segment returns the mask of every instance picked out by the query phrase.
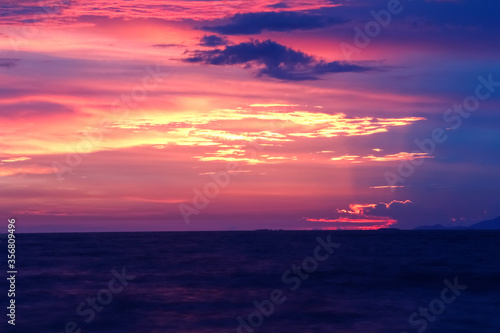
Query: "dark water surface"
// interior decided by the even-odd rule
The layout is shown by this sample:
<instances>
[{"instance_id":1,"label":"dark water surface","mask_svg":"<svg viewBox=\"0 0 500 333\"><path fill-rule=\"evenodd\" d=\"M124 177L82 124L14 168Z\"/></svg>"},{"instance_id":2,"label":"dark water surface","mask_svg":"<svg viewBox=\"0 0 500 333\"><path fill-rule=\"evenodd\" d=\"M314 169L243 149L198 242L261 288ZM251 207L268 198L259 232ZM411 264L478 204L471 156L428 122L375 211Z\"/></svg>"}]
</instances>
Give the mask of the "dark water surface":
<instances>
[{"instance_id":1,"label":"dark water surface","mask_svg":"<svg viewBox=\"0 0 500 333\"><path fill-rule=\"evenodd\" d=\"M420 332L460 333L465 332L500 333L500 233L487 231L278 231L268 232L245 232L24 234L17 234L17 260L18 270L16 290L17 315L15 328L1 331L48 333L73 332L142 333L183 332L325 332L358 333ZM330 255L317 241L318 236L326 242L329 235L331 242L342 244ZM310 273L301 270L299 275L288 270L299 267L303 262ZM8 288L4 277L0 283L2 295L6 296ZM452 291L445 282L446 278L450 284L466 285ZM94 309L86 302L99 296ZM123 273L128 276L121 283L115 276ZM321 262L313 259L315 251L317 255L327 259ZM238 331L238 316L246 323ZM257 310L254 301L262 306L264 316ZM0 260L4 272L6 258L3 254ZM277 304L269 300L274 289ZM6 308L6 297L1 297L2 309ZM414 312L414 326L410 325L409 318ZM427 314L419 313L419 307L424 311L431 306ZM2 310L2 325L7 317Z\"/></svg>"}]
</instances>

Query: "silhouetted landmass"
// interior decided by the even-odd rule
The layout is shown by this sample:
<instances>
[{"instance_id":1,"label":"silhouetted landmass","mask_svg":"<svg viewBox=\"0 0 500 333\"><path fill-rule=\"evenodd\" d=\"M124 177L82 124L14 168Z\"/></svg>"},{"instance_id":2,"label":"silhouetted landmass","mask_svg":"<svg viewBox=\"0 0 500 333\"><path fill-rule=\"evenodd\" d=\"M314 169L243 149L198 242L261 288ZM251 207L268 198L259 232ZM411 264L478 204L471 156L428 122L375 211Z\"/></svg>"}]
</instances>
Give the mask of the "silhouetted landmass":
<instances>
[{"instance_id":1,"label":"silhouetted landmass","mask_svg":"<svg viewBox=\"0 0 500 333\"><path fill-rule=\"evenodd\" d=\"M414 230L500 230L500 216L495 219L486 221L479 222L468 227L446 227L440 224L430 225L426 225L415 228Z\"/></svg>"},{"instance_id":2,"label":"silhouetted landmass","mask_svg":"<svg viewBox=\"0 0 500 333\"><path fill-rule=\"evenodd\" d=\"M414 228L416 229L414 230L442 230L447 229L447 228L440 224L435 224L437 225L426 225Z\"/></svg>"},{"instance_id":3,"label":"silhouetted landmass","mask_svg":"<svg viewBox=\"0 0 500 333\"><path fill-rule=\"evenodd\" d=\"M483 221L475 224L469 227L468 229L477 230L500 230L500 217L498 217L495 219L487 221Z\"/></svg>"}]
</instances>

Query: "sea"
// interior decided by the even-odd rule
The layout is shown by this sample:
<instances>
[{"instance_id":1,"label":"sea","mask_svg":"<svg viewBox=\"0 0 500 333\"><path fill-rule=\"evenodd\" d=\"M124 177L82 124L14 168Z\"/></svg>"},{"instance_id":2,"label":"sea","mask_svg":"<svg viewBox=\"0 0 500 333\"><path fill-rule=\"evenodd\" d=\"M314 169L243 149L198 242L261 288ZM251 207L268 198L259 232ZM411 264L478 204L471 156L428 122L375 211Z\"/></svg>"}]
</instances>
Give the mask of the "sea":
<instances>
[{"instance_id":1,"label":"sea","mask_svg":"<svg viewBox=\"0 0 500 333\"><path fill-rule=\"evenodd\" d=\"M259 231L193 232L16 234L15 326L7 323L9 282L4 278L0 281L2 332L39 333L225 333L281 332L314 333L388 333L392 332L487 333L500 333L500 231L411 231L393 230L359 231ZM6 278L6 256L0 255L1 270ZM7 243L4 238L0 246L6 254Z\"/></svg>"}]
</instances>

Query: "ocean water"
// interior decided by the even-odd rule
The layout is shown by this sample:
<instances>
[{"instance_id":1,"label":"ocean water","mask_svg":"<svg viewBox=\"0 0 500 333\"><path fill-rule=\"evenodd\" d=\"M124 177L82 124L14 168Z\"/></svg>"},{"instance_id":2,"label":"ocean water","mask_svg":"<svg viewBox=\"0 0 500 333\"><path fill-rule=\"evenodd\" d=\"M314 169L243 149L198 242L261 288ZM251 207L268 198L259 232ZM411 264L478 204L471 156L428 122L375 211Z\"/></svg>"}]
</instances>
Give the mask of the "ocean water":
<instances>
[{"instance_id":1,"label":"ocean water","mask_svg":"<svg viewBox=\"0 0 500 333\"><path fill-rule=\"evenodd\" d=\"M387 333L391 332L500 333L500 232L482 231L256 231L244 232L21 234L17 235L16 327L5 325L5 309L2 314L2 332L84 332L131 333L292 332ZM8 288L5 280L0 281L1 294L5 296ZM334 247L322 246L321 242L339 244ZM7 306L6 297L1 297L2 309ZM4 269L6 259L2 254L0 261ZM408 320L413 314L413 326Z\"/></svg>"}]
</instances>

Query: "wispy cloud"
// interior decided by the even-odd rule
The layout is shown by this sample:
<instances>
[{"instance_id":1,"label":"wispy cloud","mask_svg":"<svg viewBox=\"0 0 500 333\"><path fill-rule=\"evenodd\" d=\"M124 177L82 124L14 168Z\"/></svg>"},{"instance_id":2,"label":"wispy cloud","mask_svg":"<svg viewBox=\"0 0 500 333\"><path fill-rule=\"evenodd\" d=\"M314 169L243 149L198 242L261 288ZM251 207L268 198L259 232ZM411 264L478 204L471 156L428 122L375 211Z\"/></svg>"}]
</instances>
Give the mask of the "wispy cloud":
<instances>
[{"instance_id":1,"label":"wispy cloud","mask_svg":"<svg viewBox=\"0 0 500 333\"><path fill-rule=\"evenodd\" d=\"M387 162L407 160L420 159L431 159L435 156L431 156L426 153L418 153L398 152L400 153L379 156L369 155L367 156L345 155L331 158L332 161L344 161L352 163L375 162Z\"/></svg>"},{"instance_id":2,"label":"wispy cloud","mask_svg":"<svg viewBox=\"0 0 500 333\"><path fill-rule=\"evenodd\" d=\"M2 162L10 163L15 162L19 162L28 160L32 159L29 157L11 157L13 158L4 159L0 160Z\"/></svg>"}]
</instances>

